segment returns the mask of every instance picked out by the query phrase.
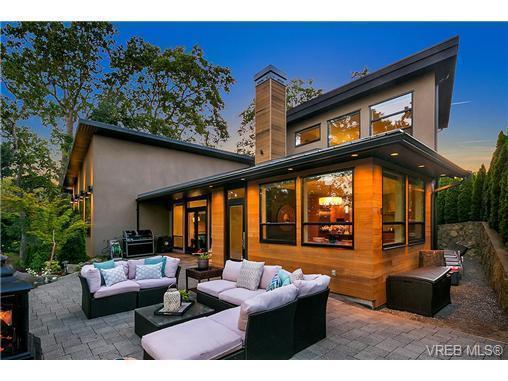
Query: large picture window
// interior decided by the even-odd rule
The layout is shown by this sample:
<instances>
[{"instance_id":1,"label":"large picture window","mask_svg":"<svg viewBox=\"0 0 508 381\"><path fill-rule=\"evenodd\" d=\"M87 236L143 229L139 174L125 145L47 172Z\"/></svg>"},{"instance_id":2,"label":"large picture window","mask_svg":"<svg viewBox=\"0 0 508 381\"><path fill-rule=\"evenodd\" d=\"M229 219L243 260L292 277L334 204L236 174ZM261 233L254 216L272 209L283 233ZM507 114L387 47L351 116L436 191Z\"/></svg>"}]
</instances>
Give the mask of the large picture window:
<instances>
[{"instance_id":1,"label":"large picture window","mask_svg":"<svg viewBox=\"0 0 508 381\"><path fill-rule=\"evenodd\" d=\"M261 185L260 188L260 236L262 242L294 244L296 239L296 184L294 179L285 181Z\"/></svg>"},{"instance_id":2,"label":"large picture window","mask_svg":"<svg viewBox=\"0 0 508 381\"><path fill-rule=\"evenodd\" d=\"M396 98L391 99L381 103L374 105L370 107L371 129L373 135L382 133L396 129L406 129L412 127L412 93L409 93Z\"/></svg>"},{"instance_id":3,"label":"large picture window","mask_svg":"<svg viewBox=\"0 0 508 381\"><path fill-rule=\"evenodd\" d=\"M409 177L408 182L408 240L410 244L422 242L425 240L425 184L423 180Z\"/></svg>"},{"instance_id":4,"label":"large picture window","mask_svg":"<svg viewBox=\"0 0 508 381\"><path fill-rule=\"evenodd\" d=\"M360 115L359 111L354 113L350 114L328 121L328 145L331 146L337 145L356 140L360 138Z\"/></svg>"},{"instance_id":5,"label":"large picture window","mask_svg":"<svg viewBox=\"0 0 508 381\"><path fill-rule=\"evenodd\" d=\"M384 248L401 245L405 244L405 220L405 176L389 171L383 171L382 194L382 243Z\"/></svg>"},{"instance_id":6,"label":"large picture window","mask_svg":"<svg viewBox=\"0 0 508 381\"><path fill-rule=\"evenodd\" d=\"M349 247L353 247L353 170L347 170L339 172L307 177L303 179L303 210L302 208L303 222L302 226L303 232L303 244L310 244Z\"/></svg>"}]
</instances>

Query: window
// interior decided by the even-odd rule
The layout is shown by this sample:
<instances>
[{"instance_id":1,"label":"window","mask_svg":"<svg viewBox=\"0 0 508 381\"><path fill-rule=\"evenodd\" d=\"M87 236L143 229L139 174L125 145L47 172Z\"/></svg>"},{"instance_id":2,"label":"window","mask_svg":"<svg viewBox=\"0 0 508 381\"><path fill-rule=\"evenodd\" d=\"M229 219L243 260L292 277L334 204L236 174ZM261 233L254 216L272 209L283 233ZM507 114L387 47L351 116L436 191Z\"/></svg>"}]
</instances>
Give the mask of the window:
<instances>
[{"instance_id":1,"label":"window","mask_svg":"<svg viewBox=\"0 0 508 381\"><path fill-rule=\"evenodd\" d=\"M337 145L359 139L360 137L360 112L356 112L328 121L328 145L331 146Z\"/></svg>"},{"instance_id":2,"label":"window","mask_svg":"<svg viewBox=\"0 0 508 381\"><path fill-rule=\"evenodd\" d=\"M409 93L372 106L370 108L371 127L373 135L382 133L396 129L406 129L412 127L412 93Z\"/></svg>"},{"instance_id":3,"label":"window","mask_svg":"<svg viewBox=\"0 0 508 381\"><path fill-rule=\"evenodd\" d=\"M388 171L383 171L382 194L382 243L384 248L401 245L405 244L405 184L405 177L401 175Z\"/></svg>"},{"instance_id":4,"label":"window","mask_svg":"<svg viewBox=\"0 0 508 381\"><path fill-rule=\"evenodd\" d=\"M423 180L409 177L408 182L408 240L410 244L422 242L425 240L425 184Z\"/></svg>"},{"instance_id":5,"label":"window","mask_svg":"<svg viewBox=\"0 0 508 381\"><path fill-rule=\"evenodd\" d=\"M320 139L320 124L313 126L297 132L295 134L295 146L299 146L307 144L321 140Z\"/></svg>"},{"instance_id":6,"label":"window","mask_svg":"<svg viewBox=\"0 0 508 381\"><path fill-rule=\"evenodd\" d=\"M174 205L173 210L173 247L179 249L183 249L183 205Z\"/></svg>"},{"instance_id":7,"label":"window","mask_svg":"<svg viewBox=\"0 0 508 381\"><path fill-rule=\"evenodd\" d=\"M296 236L296 197L295 190L296 186L295 179L268 184L260 185L260 236L262 242L283 243L294 244Z\"/></svg>"},{"instance_id":8,"label":"window","mask_svg":"<svg viewBox=\"0 0 508 381\"><path fill-rule=\"evenodd\" d=\"M332 173L308 177L303 179L303 222L302 226L303 232L303 243L308 244L325 245L343 247L353 247L353 170Z\"/></svg>"},{"instance_id":9,"label":"window","mask_svg":"<svg viewBox=\"0 0 508 381\"><path fill-rule=\"evenodd\" d=\"M188 201L187 204L187 208L193 208L202 207L206 207L207 205L207 200L205 199L198 199L200 200Z\"/></svg>"}]
</instances>

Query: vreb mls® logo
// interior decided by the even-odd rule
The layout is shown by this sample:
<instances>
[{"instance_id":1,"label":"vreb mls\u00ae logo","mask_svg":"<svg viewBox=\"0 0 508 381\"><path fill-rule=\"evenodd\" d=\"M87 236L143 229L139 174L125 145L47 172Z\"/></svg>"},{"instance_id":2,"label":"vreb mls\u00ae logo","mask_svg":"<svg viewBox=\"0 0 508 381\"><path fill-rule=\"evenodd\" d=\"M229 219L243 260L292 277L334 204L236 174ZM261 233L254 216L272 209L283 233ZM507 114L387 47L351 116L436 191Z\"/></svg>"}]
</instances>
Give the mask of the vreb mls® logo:
<instances>
[{"instance_id":1,"label":"vreb mls\u00ae logo","mask_svg":"<svg viewBox=\"0 0 508 381\"><path fill-rule=\"evenodd\" d=\"M465 356L472 357L495 356L501 356L503 353L503 345L492 345L488 344L484 345L478 345L480 344L461 346L462 345L445 344L447 345L436 344L438 345L427 346L427 351L430 356L435 357L443 356L446 357Z\"/></svg>"}]
</instances>

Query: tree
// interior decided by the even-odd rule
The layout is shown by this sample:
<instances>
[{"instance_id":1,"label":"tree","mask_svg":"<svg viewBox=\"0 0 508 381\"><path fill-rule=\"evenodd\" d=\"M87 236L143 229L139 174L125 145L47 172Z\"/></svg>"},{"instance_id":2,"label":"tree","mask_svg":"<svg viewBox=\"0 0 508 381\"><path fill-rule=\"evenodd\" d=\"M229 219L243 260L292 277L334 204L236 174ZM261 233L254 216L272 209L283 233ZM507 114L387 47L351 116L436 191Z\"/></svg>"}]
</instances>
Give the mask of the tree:
<instances>
[{"instance_id":1,"label":"tree","mask_svg":"<svg viewBox=\"0 0 508 381\"><path fill-rule=\"evenodd\" d=\"M91 114L96 119L110 123L121 124L125 127L181 140L203 143L208 146L214 146L226 140L229 136L226 123L221 115L224 105L221 93L229 91L234 81L229 68L214 65L205 59L202 49L196 45L188 52L182 47L163 50L136 37L129 40L125 46L118 47L111 55L111 70L105 81L108 90L101 95L99 105Z\"/></svg>"},{"instance_id":2,"label":"tree","mask_svg":"<svg viewBox=\"0 0 508 381\"><path fill-rule=\"evenodd\" d=\"M449 224L450 223L454 223L458 222L458 199L459 191L457 186L447 189L446 192L445 198L444 217L445 223Z\"/></svg>"},{"instance_id":3,"label":"tree","mask_svg":"<svg viewBox=\"0 0 508 381\"><path fill-rule=\"evenodd\" d=\"M363 66L365 67L360 71L353 71L351 75L351 78L355 80L363 77L369 74L369 70L367 66Z\"/></svg>"},{"instance_id":4,"label":"tree","mask_svg":"<svg viewBox=\"0 0 508 381\"><path fill-rule=\"evenodd\" d=\"M240 127L237 131L240 138L239 142L237 144L237 152L244 154L254 155L255 151L255 127L254 123L255 117L255 102L253 99L246 109L240 113L241 122ZM322 90L314 88L312 80L293 79L287 84L286 91L286 108L289 110L322 94Z\"/></svg>"},{"instance_id":5,"label":"tree","mask_svg":"<svg viewBox=\"0 0 508 381\"><path fill-rule=\"evenodd\" d=\"M7 24L2 29L4 41L1 46L2 60L2 80L9 92L17 99L23 102L28 113L41 117L43 123L56 127L59 120L63 119L65 126L65 138L62 145L62 158L66 157L72 141L73 126L79 115L90 109L93 102L92 95L101 85L102 61L113 44L114 29L112 24L103 22L21 22L14 24Z\"/></svg>"},{"instance_id":6,"label":"tree","mask_svg":"<svg viewBox=\"0 0 508 381\"><path fill-rule=\"evenodd\" d=\"M465 222L471 220L471 207L473 184L473 177L468 178L464 179L459 187L459 192L457 202L457 214L458 222Z\"/></svg>"},{"instance_id":7,"label":"tree","mask_svg":"<svg viewBox=\"0 0 508 381\"><path fill-rule=\"evenodd\" d=\"M507 152L508 143L507 136L501 131L500 131L493 156L491 161L491 165L489 169L490 176L489 195L490 202L489 217L489 225L493 230L499 231L499 217L500 186L504 169L508 164L508 150Z\"/></svg>"},{"instance_id":8,"label":"tree","mask_svg":"<svg viewBox=\"0 0 508 381\"><path fill-rule=\"evenodd\" d=\"M445 214L446 194L446 190L437 193L436 205L437 205L436 209L437 217L437 224L444 224L445 222ZM442 187L447 185L450 183L450 179L445 177L441 178L440 178L438 183L438 187Z\"/></svg>"},{"instance_id":9,"label":"tree","mask_svg":"<svg viewBox=\"0 0 508 381\"><path fill-rule=\"evenodd\" d=\"M486 167L482 164L478 172L474 177L472 193L471 202L471 211L470 215L472 221L482 221L482 194L486 177Z\"/></svg>"}]
</instances>

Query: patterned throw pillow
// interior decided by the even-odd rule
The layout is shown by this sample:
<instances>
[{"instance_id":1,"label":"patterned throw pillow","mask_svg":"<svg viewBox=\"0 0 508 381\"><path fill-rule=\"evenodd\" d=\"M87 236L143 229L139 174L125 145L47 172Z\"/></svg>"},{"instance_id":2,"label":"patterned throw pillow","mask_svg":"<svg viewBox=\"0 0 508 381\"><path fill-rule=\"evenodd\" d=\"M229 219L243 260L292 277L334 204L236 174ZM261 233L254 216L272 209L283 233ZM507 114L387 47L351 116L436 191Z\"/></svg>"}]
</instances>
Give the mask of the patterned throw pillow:
<instances>
[{"instance_id":1,"label":"patterned throw pillow","mask_svg":"<svg viewBox=\"0 0 508 381\"><path fill-rule=\"evenodd\" d=\"M100 269L102 275L105 281L106 288L107 287L109 287L117 283L128 280L127 279L122 265L111 269Z\"/></svg>"},{"instance_id":2,"label":"patterned throw pillow","mask_svg":"<svg viewBox=\"0 0 508 381\"><path fill-rule=\"evenodd\" d=\"M238 278L236 283L237 287L245 288L251 290L257 290L259 286L260 280L262 276L264 268L264 262L256 262L245 260L242 263L242 264Z\"/></svg>"},{"instance_id":3,"label":"patterned throw pillow","mask_svg":"<svg viewBox=\"0 0 508 381\"><path fill-rule=\"evenodd\" d=\"M290 274L291 282L292 283L296 280L302 280L304 279L304 275L302 269L300 268L298 269L297 269L292 273Z\"/></svg>"},{"instance_id":4,"label":"patterned throw pillow","mask_svg":"<svg viewBox=\"0 0 508 381\"><path fill-rule=\"evenodd\" d=\"M269 284L266 289L266 291L271 291L282 286L282 283L278 275L278 273L276 273Z\"/></svg>"},{"instance_id":5,"label":"patterned throw pillow","mask_svg":"<svg viewBox=\"0 0 508 381\"><path fill-rule=\"evenodd\" d=\"M137 265L136 268L136 275L135 280L154 279L159 279L163 276L161 274L162 262L157 264L151 265Z\"/></svg>"},{"instance_id":6,"label":"patterned throw pillow","mask_svg":"<svg viewBox=\"0 0 508 381\"><path fill-rule=\"evenodd\" d=\"M290 284L291 284L291 280L290 273L283 269L282 269L280 270L279 270L278 274L281 284L281 286L286 286Z\"/></svg>"}]
</instances>

